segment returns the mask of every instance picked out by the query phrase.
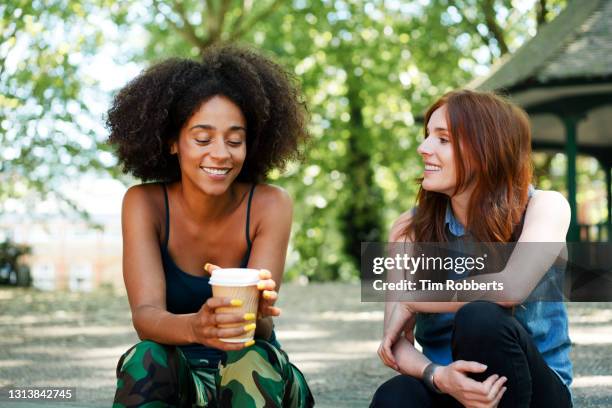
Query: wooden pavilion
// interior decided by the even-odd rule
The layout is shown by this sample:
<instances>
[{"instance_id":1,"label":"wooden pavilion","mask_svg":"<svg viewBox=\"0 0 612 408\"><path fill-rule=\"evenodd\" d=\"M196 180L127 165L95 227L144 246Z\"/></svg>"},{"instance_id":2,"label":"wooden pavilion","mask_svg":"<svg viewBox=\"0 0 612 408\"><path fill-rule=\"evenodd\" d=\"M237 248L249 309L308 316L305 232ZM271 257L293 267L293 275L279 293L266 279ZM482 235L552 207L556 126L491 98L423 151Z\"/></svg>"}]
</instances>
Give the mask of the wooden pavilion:
<instances>
[{"instance_id":1,"label":"wooden pavilion","mask_svg":"<svg viewBox=\"0 0 612 408\"><path fill-rule=\"evenodd\" d=\"M570 0L565 10L556 18L541 29L538 34L513 54L496 65L487 77L476 79L467 88L495 91L507 95L527 111L531 119L534 151L555 151L564 152L567 158L567 191L573 216L567 241L611 241L612 231L612 51L612 0ZM607 221L594 225L580 225L577 220L576 181L576 157L579 153L597 158L605 173L607 193Z\"/></svg>"}]
</instances>

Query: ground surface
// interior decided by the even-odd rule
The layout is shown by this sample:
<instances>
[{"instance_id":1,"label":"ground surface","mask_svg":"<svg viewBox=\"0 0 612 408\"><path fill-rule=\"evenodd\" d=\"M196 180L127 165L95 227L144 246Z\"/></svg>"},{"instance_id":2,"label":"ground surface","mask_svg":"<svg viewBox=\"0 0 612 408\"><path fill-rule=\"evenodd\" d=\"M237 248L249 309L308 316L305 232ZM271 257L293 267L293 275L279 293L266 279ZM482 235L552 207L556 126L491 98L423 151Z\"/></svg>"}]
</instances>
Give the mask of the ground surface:
<instances>
[{"instance_id":1,"label":"ground surface","mask_svg":"<svg viewBox=\"0 0 612 408\"><path fill-rule=\"evenodd\" d=\"M76 386L78 401L69 406L90 407L110 407L115 385L115 367L118 357L138 340L132 328L126 297L107 290L101 290L88 294L60 293L43 293L30 290L0 288L0 386ZM381 333L382 303L360 303L359 286L344 284L324 284L307 286L285 285L282 290L280 304L284 316L277 321L277 334L292 361L305 373L319 407L366 407L377 386L394 374L379 362L376 353ZM576 407L612 407L612 311L607 303L569 304L571 337L574 345L572 353L575 369L574 393ZM23 403L11 404L0 401L1 407L53 406L48 403L38 405Z\"/></svg>"}]
</instances>

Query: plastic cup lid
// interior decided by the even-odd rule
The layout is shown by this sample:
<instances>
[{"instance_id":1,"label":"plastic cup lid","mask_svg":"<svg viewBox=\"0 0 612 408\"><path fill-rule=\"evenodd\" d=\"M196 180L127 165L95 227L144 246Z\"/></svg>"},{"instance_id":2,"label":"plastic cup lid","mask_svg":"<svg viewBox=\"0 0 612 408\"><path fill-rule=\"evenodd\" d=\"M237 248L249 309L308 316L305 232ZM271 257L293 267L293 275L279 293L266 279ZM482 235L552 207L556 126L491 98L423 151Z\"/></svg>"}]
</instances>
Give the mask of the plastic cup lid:
<instances>
[{"instance_id":1,"label":"plastic cup lid","mask_svg":"<svg viewBox=\"0 0 612 408\"><path fill-rule=\"evenodd\" d=\"M210 285L229 286L245 286L256 285L259 281L259 270L255 269L241 268L227 268L225 269L217 269L212 272L212 275L209 281Z\"/></svg>"}]
</instances>

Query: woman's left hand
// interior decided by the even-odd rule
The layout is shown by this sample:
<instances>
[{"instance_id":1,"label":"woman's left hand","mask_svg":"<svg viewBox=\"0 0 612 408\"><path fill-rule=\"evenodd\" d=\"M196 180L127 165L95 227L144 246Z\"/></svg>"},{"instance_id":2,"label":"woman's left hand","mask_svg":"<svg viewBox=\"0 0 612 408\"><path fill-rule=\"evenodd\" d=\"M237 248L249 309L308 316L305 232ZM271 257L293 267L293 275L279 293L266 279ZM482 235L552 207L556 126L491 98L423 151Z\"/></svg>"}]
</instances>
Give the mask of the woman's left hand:
<instances>
[{"instance_id":1,"label":"woman's left hand","mask_svg":"<svg viewBox=\"0 0 612 408\"><path fill-rule=\"evenodd\" d=\"M279 316L282 310L274 305L278 297L278 293L275 291L276 287L276 282L272 279L272 275L270 271L262 268L259 272L260 281L258 282L257 287L260 291L260 298L257 318L259 319L271 316ZM213 271L220 268L219 266L208 263L203 267L205 271L212 275Z\"/></svg>"},{"instance_id":2,"label":"woman's left hand","mask_svg":"<svg viewBox=\"0 0 612 408\"><path fill-rule=\"evenodd\" d=\"M257 286L261 293L258 314L258 318L261 318L271 316L279 316L281 312L280 308L274 306L279 294L275 290L276 286L276 282L272 279L272 275L270 271L265 269L260 269L259 276L260 280Z\"/></svg>"}]
</instances>

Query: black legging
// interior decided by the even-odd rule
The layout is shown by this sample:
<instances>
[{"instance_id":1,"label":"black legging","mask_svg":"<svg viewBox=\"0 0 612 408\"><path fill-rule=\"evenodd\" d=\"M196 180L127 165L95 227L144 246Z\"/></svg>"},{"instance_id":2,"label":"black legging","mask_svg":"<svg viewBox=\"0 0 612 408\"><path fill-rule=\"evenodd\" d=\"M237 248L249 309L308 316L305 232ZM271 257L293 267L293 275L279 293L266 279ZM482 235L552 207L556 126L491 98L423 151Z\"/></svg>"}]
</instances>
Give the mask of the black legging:
<instances>
[{"instance_id":1,"label":"black legging","mask_svg":"<svg viewBox=\"0 0 612 408\"><path fill-rule=\"evenodd\" d=\"M481 382L494 373L509 378L504 385L507 389L498 407L526 408L555 407L563 408L572 406L570 394L563 382L546 363L536 347L531 337L522 326L512 315L510 310L489 302L478 301L467 304L456 313L451 345L453 360L475 361L487 365L487 369L484 373L470 374L471 378ZM374 395L370 407L400 407L404 408L449 407L461 407L458 401L448 395L439 395L428 390L422 381L410 376L400 375L389 380L380 386Z\"/></svg>"}]
</instances>

